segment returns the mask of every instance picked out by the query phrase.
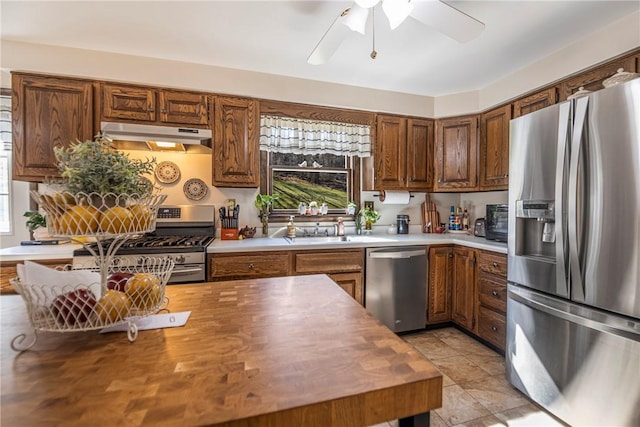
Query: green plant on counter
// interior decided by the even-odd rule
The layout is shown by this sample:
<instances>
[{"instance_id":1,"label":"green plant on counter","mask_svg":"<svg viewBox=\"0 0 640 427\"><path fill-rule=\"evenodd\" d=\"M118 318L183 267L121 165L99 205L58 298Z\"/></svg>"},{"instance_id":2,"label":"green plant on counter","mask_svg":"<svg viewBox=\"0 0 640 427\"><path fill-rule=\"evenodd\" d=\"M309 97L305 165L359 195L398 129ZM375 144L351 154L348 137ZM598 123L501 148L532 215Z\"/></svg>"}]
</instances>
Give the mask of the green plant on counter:
<instances>
[{"instance_id":1,"label":"green plant on counter","mask_svg":"<svg viewBox=\"0 0 640 427\"><path fill-rule=\"evenodd\" d=\"M364 207L359 211L358 216L362 216L365 222L365 226L367 230L370 230L372 225L376 223L380 219L381 215L376 211L368 207Z\"/></svg>"},{"instance_id":2,"label":"green plant on counter","mask_svg":"<svg viewBox=\"0 0 640 427\"><path fill-rule=\"evenodd\" d=\"M268 234L268 217L271 211L273 205L275 201L277 201L279 196L277 194L269 195L258 194L255 200L254 205L258 209L260 216L262 224L262 235L266 237Z\"/></svg>"},{"instance_id":3,"label":"green plant on counter","mask_svg":"<svg viewBox=\"0 0 640 427\"><path fill-rule=\"evenodd\" d=\"M79 141L68 147L55 147L54 152L58 162L57 166L62 176L62 185L71 193L83 192L88 194L92 193L137 194L142 196L151 194L155 188L152 182L142 175L151 174L156 164L155 158L143 160L129 158L128 154L112 149L107 139L98 136L95 140Z\"/></svg>"},{"instance_id":4,"label":"green plant on counter","mask_svg":"<svg viewBox=\"0 0 640 427\"><path fill-rule=\"evenodd\" d=\"M39 228L46 228L47 226L46 217L38 211L28 211L23 214L23 216L28 218L26 222L26 225L29 231L33 231Z\"/></svg>"}]
</instances>

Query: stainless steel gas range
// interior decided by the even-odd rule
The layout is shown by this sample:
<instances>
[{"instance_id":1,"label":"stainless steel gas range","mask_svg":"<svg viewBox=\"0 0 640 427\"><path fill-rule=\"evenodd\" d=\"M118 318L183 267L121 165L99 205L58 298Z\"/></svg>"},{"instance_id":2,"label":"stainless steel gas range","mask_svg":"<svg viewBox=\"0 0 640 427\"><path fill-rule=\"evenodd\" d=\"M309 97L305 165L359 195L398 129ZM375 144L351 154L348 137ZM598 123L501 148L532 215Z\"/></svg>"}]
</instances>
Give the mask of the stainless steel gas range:
<instances>
[{"instance_id":1,"label":"stainless steel gas range","mask_svg":"<svg viewBox=\"0 0 640 427\"><path fill-rule=\"evenodd\" d=\"M175 265L169 280L167 284L205 282L207 277L207 265L206 248L215 237L215 207L200 205L173 205L159 207L155 231L127 239L117 251L113 261L113 266L135 266L141 264L143 257L171 257L174 261ZM94 258L88 250L83 248L75 251L73 255L73 268L91 268L96 266ZM94 243L93 249L98 250Z\"/></svg>"}]
</instances>

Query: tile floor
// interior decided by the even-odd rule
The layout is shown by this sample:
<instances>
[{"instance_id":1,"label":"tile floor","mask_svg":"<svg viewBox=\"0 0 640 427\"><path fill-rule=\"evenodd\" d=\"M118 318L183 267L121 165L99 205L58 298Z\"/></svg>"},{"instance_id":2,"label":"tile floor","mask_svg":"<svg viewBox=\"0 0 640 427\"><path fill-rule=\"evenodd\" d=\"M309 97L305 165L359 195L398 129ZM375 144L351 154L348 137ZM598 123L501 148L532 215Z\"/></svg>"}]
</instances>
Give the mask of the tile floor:
<instances>
[{"instance_id":1,"label":"tile floor","mask_svg":"<svg viewBox=\"0 0 640 427\"><path fill-rule=\"evenodd\" d=\"M453 327L420 332L401 336L429 359L443 373L443 407L431 412L431 427L445 427L531 426L559 426L563 425L529 400L521 393L510 385L505 378L504 357ZM378 424L374 427L397 427L397 422Z\"/></svg>"}]
</instances>

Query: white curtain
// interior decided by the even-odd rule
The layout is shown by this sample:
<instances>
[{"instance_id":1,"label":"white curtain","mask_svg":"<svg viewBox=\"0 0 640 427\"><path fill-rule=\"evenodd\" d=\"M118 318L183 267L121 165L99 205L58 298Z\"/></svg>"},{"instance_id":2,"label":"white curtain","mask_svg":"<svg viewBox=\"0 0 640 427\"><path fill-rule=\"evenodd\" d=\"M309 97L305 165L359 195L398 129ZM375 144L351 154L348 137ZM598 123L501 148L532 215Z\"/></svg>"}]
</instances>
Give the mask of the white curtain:
<instances>
[{"instance_id":1,"label":"white curtain","mask_svg":"<svg viewBox=\"0 0 640 427\"><path fill-rule=\"evenodd\" d=\"M371 126L332 122L262 115L260 121L260 151L300 154L328 154L364 157L369 157L371 153Z\"/></svg>"}]
</instances>

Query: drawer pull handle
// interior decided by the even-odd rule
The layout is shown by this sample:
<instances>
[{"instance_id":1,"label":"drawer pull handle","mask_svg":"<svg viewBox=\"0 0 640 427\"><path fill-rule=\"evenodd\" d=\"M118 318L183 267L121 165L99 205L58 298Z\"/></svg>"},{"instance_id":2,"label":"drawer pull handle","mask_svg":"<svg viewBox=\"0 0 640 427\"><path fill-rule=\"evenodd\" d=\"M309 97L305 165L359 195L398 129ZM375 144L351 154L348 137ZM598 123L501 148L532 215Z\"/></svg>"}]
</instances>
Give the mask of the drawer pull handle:
<instances>
[{"instance_id":1,"label":"drawer pull handle","mask_svg":"<svg viewBox=\"0 0 640 427\"><path fill-rule=\"evenodd\" d=\"M493 289L492 294L495 298L496 297L498 296L498 292L494 290Z\"/></svg>"},{"instance_id":2,"label":"drawer pull handle","mask_svg":"<svg viewBox=\"0 0 640 427\"><path fill-rule=\"evenodd\" d=\"M498 268L498 266L499 266L497 262L493 262L493 264L492 264L494 268Z\"/></svg>"},{"instance_id":3,"label":"drawer pull handle","mask_svg":"<svg viewBox=\"0 0 640 427\"><path fill-rule=\"evenodd\" d=\"M252 263L249 264L249 269L252 270L254 269L254 264Z\"/></svg>"},{"instance_id":4,"label":"drawer pull handle","mask_svg":"<svg viewBox=\"0 0 640 427\"><path fill-rule=\"evenodd\" d=\"M492 326L491 328L493 332L497 332L498 328L496 326Z\"/></svg>"}]
</instances>

